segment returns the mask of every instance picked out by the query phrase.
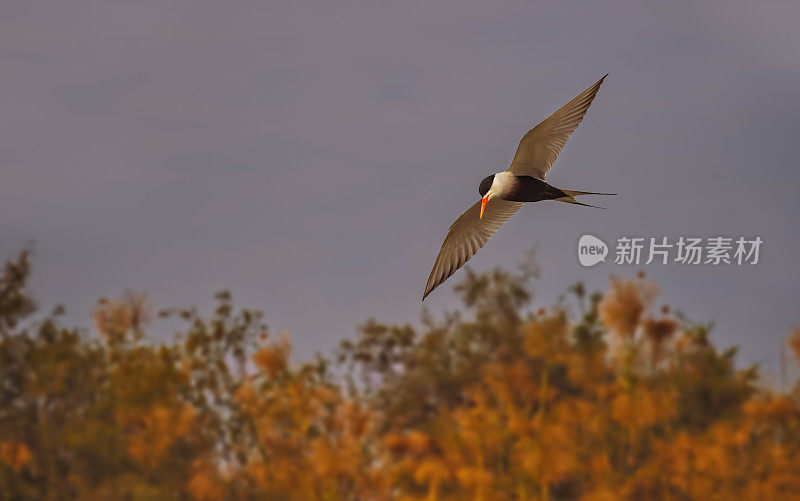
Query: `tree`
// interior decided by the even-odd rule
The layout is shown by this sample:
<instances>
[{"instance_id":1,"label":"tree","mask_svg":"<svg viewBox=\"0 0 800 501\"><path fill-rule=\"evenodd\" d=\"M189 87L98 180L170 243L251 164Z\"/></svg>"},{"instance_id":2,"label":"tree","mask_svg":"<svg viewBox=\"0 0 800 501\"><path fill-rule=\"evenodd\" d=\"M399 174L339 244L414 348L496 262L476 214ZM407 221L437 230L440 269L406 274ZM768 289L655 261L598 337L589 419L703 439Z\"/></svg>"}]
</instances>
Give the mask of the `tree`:
<instances>
[{"instance_id":1,"label":"tree","mask_svg":"<svg viewBox=\"0 0 800 501\"><path fill-rule=\"evenodd\" d=\"M145 295L128 292L117 299L101 298L92 315L97 336L61 325L58 311L39 317L26 285L30 270L28 251L6 264L0 282L0 500L15 499L390 500L535 499L564 500L648 499L787 499L800 496L800 409L795 389L786 394L759 384L757 367L736 368L735 349L717 350L710 340L710 326L694 323L668 308L654 309L659 289L642 274L632 279L612 278L607 292L590 294L578 283L552 308L534 308L532 289L535 268L528 263L518 272L466 273L456 290L465 306L440 318L424 313L420 324L386 325L370 319L329 358L293 363L289 334L271 335L259 311L234 308L231 293L219 292L215 309L205 316L193 308L164 310L160 315L179 319L183 325L170 343L156 342L149 337L153 308ZM796 332L787 339L791 354L799 354Z\"/></svg>"}]
</instances>

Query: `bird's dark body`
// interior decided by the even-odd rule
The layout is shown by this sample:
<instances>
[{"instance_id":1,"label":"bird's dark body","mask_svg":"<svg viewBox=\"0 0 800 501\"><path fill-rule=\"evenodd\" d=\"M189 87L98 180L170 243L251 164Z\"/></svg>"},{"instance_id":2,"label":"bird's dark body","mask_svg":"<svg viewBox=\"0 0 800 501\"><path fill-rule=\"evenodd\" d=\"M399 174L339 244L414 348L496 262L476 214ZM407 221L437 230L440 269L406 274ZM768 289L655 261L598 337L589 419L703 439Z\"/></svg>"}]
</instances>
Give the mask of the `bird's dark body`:
<instances>
[{"instance_id":1,"label":"bird's dark body","mask_svg":"<svg viewBox=\"0 0 800 501\"><path fill-rule=\"evenodd\" d=\"M504 199L511 201L524 202L535 202L545 200L550 200L568 196L563 191L550 185L545 182L530 176L515 176L516 182L512 187L511 191L504 196Z\"/></svg>"},{"instance_id":2,"label":"bird's dark body","mask_svg":"<svg viewBox=\"0 0 800 501\"><path fill-rule=\"evenodd\" d=\"M551 200L569 196L561 190L552 186L545 182L536 178L529 176L514 176L514 181L509 188L507 192L503 193L502 198L509 201L524 202L535 202L545 200ZM478 191L482 196L489 190L494 176L489 176L482 181Z\"/></svg>"}]
</instances>

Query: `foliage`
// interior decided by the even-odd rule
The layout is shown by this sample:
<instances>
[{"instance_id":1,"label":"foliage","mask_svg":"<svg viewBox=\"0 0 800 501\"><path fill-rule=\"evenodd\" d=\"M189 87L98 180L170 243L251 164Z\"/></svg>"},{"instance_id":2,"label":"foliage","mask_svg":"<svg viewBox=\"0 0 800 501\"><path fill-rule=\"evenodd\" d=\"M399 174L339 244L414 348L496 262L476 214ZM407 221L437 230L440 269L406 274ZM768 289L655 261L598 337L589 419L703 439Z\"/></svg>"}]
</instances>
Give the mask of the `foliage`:
<instances>
[{"instance_id":1,"label":"foliage","mask_svg":"<svg viewBox=\"0 0 800 501\"><path fill-rule=\"evenodd\" d=\"M61 325L57 313L34 319L35 304L26 286L31 261L27 251L7 264L0 280L0 499L89 499L444 500L545 499L560 500L669 499L789 499L800 495L800 410L796 388L785 394L759 385L756 367L737 369L733 349L718 351L709 340L709 326L694 324L665 307L654 313L659 288L642 275L632 279L612 278L607 292L588 295L581 283L569 288L569 296L552 308L532 310L532 267L520 272L467 273L456 289L465 307L438 320L424 313L420 327L365 322L354 339L343 341L333 358L293 364L289 335L270 335L258 311L234 309L230 293L218 293L216 310L207 317L192 309L162 311L184 322L172 343L157 343L148 338L153 309L146 296L128 293L117 299L100 299L92 315L97 337ZM800 332L792 333L787 353L800 357Z\"/></svg>"}]
</instances>

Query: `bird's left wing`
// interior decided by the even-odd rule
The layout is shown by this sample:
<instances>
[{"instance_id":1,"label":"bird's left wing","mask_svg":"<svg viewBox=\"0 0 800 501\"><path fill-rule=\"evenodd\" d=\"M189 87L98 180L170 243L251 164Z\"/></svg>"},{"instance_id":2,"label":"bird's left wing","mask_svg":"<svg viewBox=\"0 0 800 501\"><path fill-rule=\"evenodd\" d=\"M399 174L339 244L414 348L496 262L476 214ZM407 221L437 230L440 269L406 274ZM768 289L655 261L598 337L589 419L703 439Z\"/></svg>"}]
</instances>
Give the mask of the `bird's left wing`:
<instances>
[{"instance_id":1,"label":"bird's left wing","mask_svg":"<svg viewBox=\"0 0 800 501\"><path fill-rule=\"evenodd\" d=\"M578 127L607 75L606 75L524 135L520 142L514 158L508 170L518 176L527 175L544 181L546 175L555 162L570 136Z\"/></svg>"},{"instance_id":2,"label":"bird's left wing","mask_svg":"<svg viewBox=\"0 0 800 501\"><path fill-rule=\"evenodd\" d=\"M480 250L501 225L517 212L523 204L522 202L513 202L500 199L492 199L487 203L483 218L479 217L481 202L479 201L464 212L451 226L439 252L429 276L423 295L423 299L439 285L452 275Z\"/></svg>"}]
</instances>

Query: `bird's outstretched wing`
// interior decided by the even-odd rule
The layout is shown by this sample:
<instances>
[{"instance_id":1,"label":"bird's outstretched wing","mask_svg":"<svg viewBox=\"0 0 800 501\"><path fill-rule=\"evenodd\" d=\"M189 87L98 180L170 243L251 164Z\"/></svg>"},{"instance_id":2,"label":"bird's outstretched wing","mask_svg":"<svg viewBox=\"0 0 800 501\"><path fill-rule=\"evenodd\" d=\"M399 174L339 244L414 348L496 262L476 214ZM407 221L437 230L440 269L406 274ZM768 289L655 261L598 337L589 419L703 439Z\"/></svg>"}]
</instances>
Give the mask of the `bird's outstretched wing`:
<instances>
[{"instance_id":1,"label":"bird's outstretched wing","mask_svg":"<svg viewBox=\"0 0 800 501\"><path fill-rule=\"evenodd\" d=\"M544 181L546 175L551 168L571 135L579 125L597 93L606 75L583 92L525 134L521 140L509 170L516 175L524 175L531 176Z\"/></svg>"},{"instance_id":2,"label":"bird's outstretched wing","mask_svg":"<svg viewBox=\"0 0 800 501\"><path fill-rule=\"evenodd\" d=\"M429 276L423 295L423 299L439 285L452 275L474 255L480 250L501 225L509 219L524 204L520 202L513 202L500 199L492 199L487 203L483 218L479 218L481 201L479 201L464 212L451 226L439 252Z\"/></svg>"}]
</instances>

